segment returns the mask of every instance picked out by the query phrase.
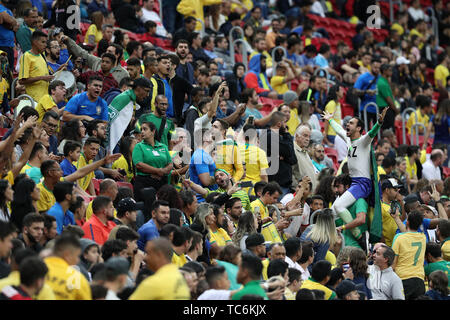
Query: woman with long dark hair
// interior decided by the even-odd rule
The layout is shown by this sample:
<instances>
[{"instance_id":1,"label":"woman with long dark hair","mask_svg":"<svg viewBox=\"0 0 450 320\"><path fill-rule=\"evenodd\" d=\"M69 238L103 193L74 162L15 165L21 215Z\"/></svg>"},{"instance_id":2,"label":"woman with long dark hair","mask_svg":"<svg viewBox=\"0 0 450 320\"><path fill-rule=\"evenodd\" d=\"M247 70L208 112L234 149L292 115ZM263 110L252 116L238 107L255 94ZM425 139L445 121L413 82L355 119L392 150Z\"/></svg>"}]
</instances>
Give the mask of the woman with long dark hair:
<instances>
[{"instance_id":1,"label":"woman with long dark hair","mask_svg":"<svg viewBox=\"0 0 450 320\"><path fill-rule=\"evenodd\" d=\"M322 179L319 182L318 186L317 186L314 194L322 196L324 199L324 207L327 208L333 203L336 197L333 189L335 177L333 176L327 176Z\"/></svg>"},{"instance_id":2,"label":"woman with long dark hair","mask_svg":"<svg viewBox=\"0 0 450 320\"><path fill-rule=\"evenodd\" d=\"M227 85L228 85L230 97L228 98L237 104L236 105L238 104L239 100L240 93L246 88L246 85L244 81L244 77L246 72L245 64L239 62L234 65L233 69L233 73L226 76Z\"/></svg>"},{"instance_id":3,"label":"woman with long dark hair","mask_svg":"<svg viewBox=\"0 0 450 320\"><path fill-rule=\"evenodd\" d=\"M132 154L137 142L136 137L126 136L121 139L120 146L120 152L122 156L112 164L112 169L118 169L126 173L127 181L131 183L135 176L135 172L132 160Z\"/></svg>"},{"instance_id":4,"label":"woman with long dark hair","mask_svg":"<svg viewBox=\"0 0 450 320\"><path fill-rule=\"evenodd\" d=\"M120 30L115 30L114 33L114 43L120 45L123 49L123 59L124 61L128 60L129 56L128 52L126 50L127 44L129 43L130 39L127 33L125 33Z\"/></svg>"},{"instance_id":5,"label":"woman with long dark hair","mask_svg":"<svg viewBox=\"0 0 450 320\"><path fill-rule=\"evenodd\" d=\"M7 222L10 220L11 214L9 207L10 202L13 200L13 196L14 192L11 186L7 180L0 180L0 221L4 221Z\"/></svg>"},{"instance_id":6,"label":"woman with long dark hair","mask_svg":"<svg viewBox=\"0 0 450 320\"><path fill-rule=\"evenodd\" d=\"M23 218L29 213L34 212L38 212L36 204L40 197L40 190L32 179L28 178L22 178L18 183L14 185L14 193L13 200L11 203L11 208L12 212L10 220L21 232L23 223Z\"/></svg>"},{"instance_id":7,"label":"woman with long dark hair","mask_svg":"<svg viewBox=\"0 0 450 320\"><path fill-rule=\"evenodd\" d=\"M353 276L353 282L356 284L361 284L364 292L368 300L372 299L371 291L366 284L369 277L368 268L367 258L365 253L362 249L358 248L354 248L349 255L349 263L352 270Z\"/></svg>"},{"instance_id":8,"label":"woman with long dark hair","mask_svg":"<svg viewBox=\"0 0 450 320\"><path fill-rule=\"evenodd\" d=\"M78 119L72 119L64 124L62 128L62 141L61 141L59 146L58 147L58 152L62 154L64 153L64 147L65 143L69 140L76 141L82 143L82 141L86 134L86 129L82 121Z\"/></svg>"}]
</instances>

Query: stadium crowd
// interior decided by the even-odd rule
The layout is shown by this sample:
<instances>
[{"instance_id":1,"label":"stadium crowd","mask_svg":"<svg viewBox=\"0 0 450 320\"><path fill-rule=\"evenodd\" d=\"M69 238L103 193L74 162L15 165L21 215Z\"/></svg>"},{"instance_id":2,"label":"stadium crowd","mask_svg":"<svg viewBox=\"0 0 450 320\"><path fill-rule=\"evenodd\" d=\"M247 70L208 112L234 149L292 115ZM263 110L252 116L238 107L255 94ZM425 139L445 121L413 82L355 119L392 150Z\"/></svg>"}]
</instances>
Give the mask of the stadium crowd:
<instances>
[{"instance_id":1,"label":"stadium crowd","mask_svg":"<svg viewBox=\"0 0 450 320\"><path fill-rule=\"evenodd\" d=\"M264 0L0 0L0 264L0 299L5 300L348 300L449 300L450 242L450 174L448 154L450 150L450 0L408 0L394 6L392 21L385 1ZM375 19L366 10L371 4L379 7Z\"/></svg>"}]
</instances>

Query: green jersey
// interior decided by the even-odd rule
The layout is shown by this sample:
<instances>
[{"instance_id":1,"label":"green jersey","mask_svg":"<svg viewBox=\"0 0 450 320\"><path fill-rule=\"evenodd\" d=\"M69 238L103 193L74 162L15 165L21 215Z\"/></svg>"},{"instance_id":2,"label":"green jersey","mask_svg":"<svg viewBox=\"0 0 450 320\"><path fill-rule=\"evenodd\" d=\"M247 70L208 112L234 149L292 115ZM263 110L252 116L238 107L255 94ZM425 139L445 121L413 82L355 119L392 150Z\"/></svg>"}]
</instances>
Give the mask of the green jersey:
<instances>
[{"instance_id":1,"label":"green jersey","mask_svg":"<svg viewBox=\"0 0 450 320\"><path fill-rule=\"evenodd\" d=\"M368 205L364 198L360 198L350 207L348 209L354 220L357 216L357 213L364 212L366 215L366 220L363 224L359 226L362 233L368 230ZM349 229L343 231L345 246L349 246L356 247L360 248L360 246ZM340 226L344 224L341 218L336 220L336 226Z\"/></svg>"},{"instance_id":2,"label":"green jersey","mask_svg":"<svg viewBox=\"0 0 450 320\"><path fill-rule=\"evenodd\" d=\"M158 117L153 113L148 113L141 115L141 116L137 122L136 121L135 131L140 132L142 122L151 122L155 124L156 128L156 134L157 138L160 132L160 129L163 118ZM157 140L167 146L168 146L175 129L174 126L173 121L167 118L166 117L166 122L162 133L160 138L155 140Z\"/></svg>"}]
</instances>

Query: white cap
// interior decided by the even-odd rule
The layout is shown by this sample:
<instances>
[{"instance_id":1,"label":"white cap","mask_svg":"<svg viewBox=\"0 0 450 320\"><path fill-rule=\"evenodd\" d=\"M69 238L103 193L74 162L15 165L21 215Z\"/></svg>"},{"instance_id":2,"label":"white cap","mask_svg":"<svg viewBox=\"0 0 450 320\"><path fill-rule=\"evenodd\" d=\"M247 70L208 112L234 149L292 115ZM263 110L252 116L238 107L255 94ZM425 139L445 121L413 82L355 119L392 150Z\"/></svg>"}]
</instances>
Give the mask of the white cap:
<instances>
[{"instance_id":1,"label":"white cap","mask_svg":"<svg viewBox=\"0 0 450 320\"><path fill-rule=\"evenodd\" d=\"M396 63L397 65L406 64L410 64L410 60L409 60L402 56L401 56L396 59Z\"/></svg>"}]
</instances>

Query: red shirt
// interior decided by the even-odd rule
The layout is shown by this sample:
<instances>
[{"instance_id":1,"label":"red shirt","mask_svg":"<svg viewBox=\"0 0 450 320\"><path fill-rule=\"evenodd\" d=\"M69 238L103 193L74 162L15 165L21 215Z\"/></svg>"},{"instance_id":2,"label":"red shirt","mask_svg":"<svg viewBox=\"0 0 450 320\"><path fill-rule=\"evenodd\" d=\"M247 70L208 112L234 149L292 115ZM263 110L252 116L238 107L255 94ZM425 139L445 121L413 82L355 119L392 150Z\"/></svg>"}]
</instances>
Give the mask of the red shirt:
<instances>
[{"instance_id":1,"label":"red shirt","mask_svg":"<svg viewBox=\"0 0 450 320\"><path fill-rule=\"evenodd\" d=\"M116 225L113 221L108 221L106 226L101 220L100 221L94 213L89 220L84 224L82 228L84 232L84 238L90 239L96 242L97 244L102 245L108 240L109 235L111 231Z\"/></svg>"},{"instance_id":2,"label":"red shirt","mask_svg":"<svg viewBox=\"0 0 450 320\"><path fill-rule=\"evenodd\" d=\"M94 75L99 76L103 79L103 84L102 91L100 95L103 99L105 93L112 88L118 88L119 86L117 82L110 72L106 77L102 72L101 70L97 71L94 71L90 70L85 72L81 74L78 80L83 83L87 85L89 78Z\"/></svg>"}]
</instances>

